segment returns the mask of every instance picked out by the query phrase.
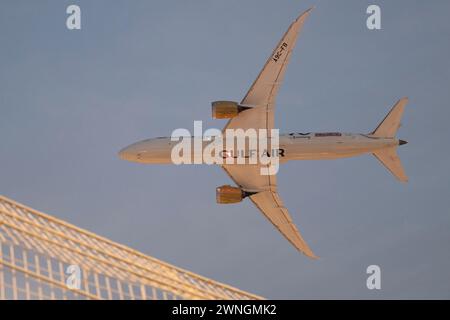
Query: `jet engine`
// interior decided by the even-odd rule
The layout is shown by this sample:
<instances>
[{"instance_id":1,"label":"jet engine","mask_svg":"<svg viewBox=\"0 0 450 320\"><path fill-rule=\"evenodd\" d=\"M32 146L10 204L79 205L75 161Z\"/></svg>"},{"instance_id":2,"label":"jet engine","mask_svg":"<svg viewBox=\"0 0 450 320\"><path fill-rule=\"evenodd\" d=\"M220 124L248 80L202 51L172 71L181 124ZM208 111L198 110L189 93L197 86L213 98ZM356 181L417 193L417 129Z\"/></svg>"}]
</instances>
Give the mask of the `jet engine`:
<instances>
[{"instance_id":1,"label":"jet engine","mask_svg":"<svg viewBox=\"0 0 450 320\"><path fill-rule=\"evenodd\" d=\"M227 119L236 117L239 113L250 108L238 104L237 102L229 101L214 101L216 102L212 102L212 118L215 119Z\"/></svg>"},{"instance_id":2,"label":"jet engine","mask_svg":"<svg viewBox=\"0 0 450 320\"><path fill-rule=\"evenodd\" d=\"M256 193L257 192L248 192L241 189L237 187L233 187L229 185L222 185L224 186L217 187L216 190L216 202L219 204L229 204L241 202L243 199Z\"/></svg>"},{"instance_id":3,"label":"jet engine","mask_svg":"<svg viewBox=\"0 0 450 320\"><path fill-rule=\"evenodd\" d=\"M220 204L228 204L241 202L244 198L245 197L245 193L242 189L228 185L222 185L224 186L217 187L216 190L216 202Z\"/></svg>"}]
</instances>

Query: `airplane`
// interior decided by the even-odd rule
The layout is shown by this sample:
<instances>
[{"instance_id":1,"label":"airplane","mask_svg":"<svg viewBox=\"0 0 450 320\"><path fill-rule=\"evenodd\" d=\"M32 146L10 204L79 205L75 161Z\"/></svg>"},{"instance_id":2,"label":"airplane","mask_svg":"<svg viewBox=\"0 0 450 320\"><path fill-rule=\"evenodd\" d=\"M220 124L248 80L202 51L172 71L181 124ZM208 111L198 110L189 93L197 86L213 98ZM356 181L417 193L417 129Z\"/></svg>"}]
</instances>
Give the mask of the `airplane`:
<instances>
[{"instance_id":1,"label":"airplane","mask_svg":"<svg viewBox=\"0 0 450 320\"><path fill-rule=\"evenodd\" d=\"M313 160L347 158L371 153L400 181L407 183L408 179L397 154L397 147L408 142L395 138L403 112L408 99L403 97L393 107L376 129L369 133L344 133L338 132L292 133L279 135L279 147L281 151L280 163L293 160ZM269 130L274 128L275 100L299 33L312 9L312 7L300 15L290 26L270 56L246 95L240 103L229 101L217 101L212 103L213 119L229 119L224 129L264 129ZM264 215L298 251L313 259L318 258L304 240L283 203L277 191L276 175L261 175L260 168L268 164L225 164L220 164L237 186L224 185L216 189L216 199L219 204L240 202L245 198L249 198ZM172 164L171 153L174 144L170 137L160 137L146 140L135 143L121 150L118 155L122 159L134 162L150 164Z\"/></svg>"}]
</instances>

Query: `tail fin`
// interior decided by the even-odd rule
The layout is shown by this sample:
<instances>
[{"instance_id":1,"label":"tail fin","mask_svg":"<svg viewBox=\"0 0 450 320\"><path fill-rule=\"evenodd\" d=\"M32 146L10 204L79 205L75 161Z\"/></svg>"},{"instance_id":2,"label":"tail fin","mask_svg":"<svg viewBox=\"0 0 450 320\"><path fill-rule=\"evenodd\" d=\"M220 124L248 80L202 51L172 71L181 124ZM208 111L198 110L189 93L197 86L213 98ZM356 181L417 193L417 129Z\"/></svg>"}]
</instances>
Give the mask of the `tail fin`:
<instances>
[{"instance_id":1,"label":"tail fin","mask_svg":"<svg viewBox=\"0 0 450 320\"><path fill-rule=\"evenodd\" d=\"M408 98L404 97L398 101L383 120L373 132L372 135L374 136L386 138L394 138L400 126L401 119L405 106L408 102ZM382 149L374 152L373 154L396 178L400 181L405 182L409 181L406 175L400 160L397 154L397 145L386 149ZM399 139L399 145L405 144L407 142Z\"/></svg>"},{"instance_id":2,"label":"tail fin","mask_svg":"<svg viewBox=\"0 0 450 320\"><path fill-rule=\"evenodd\" d=\"M404 108L408 101L408 98L404 97L398 101L384 119L372 133L372 135L379 137L391 138L395 137L396 133L400 126L400 122L404 109Z\"/></svg>"},{"instance_id":3,"label":"tail fin","mask_svg":"<svg viewBox=\"0 0 450 320\"><path fill-rule=\"evenodd\" d=\"M374 156L401 182L407 182L408 178L405 173L404 169L398 156L396 151L397 147L393 147L386 149L382 149L373 153Z\"/></svg>"}]
</instances>

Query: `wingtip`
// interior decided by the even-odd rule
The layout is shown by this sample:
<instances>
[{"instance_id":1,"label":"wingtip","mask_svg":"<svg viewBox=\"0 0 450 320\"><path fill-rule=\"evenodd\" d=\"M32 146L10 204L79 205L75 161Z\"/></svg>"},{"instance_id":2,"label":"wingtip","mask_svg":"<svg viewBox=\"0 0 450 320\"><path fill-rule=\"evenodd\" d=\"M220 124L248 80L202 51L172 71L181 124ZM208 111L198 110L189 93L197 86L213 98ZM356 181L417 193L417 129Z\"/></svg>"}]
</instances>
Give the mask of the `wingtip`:
<instances>
[{"instance_id":1,"label":"wingtip","mask_svg":"<svg viewBox=\"0 0 450 320\"><path fill-rule=\"evenodd\" d=\"M311 7L302 13L300 16L307 14L309 14L314 8L315 10L315 6L313 6Z\"/></svg>"},{"instance_id":2,"label":"wingtip","mask_svg":"<svg viewBox=\"0 0 450 320\"><path fill-rule=\"evenodd\" d=\"M305 17L305 19L314 8L315 10L315 6L313 6L311 7L305 11L300 14L295 21L295 22L299 21L302 17Z\"/></svg>"},{"instance_id":3,"label":"wingtip","mask_svg":"<svg viewBox=\"0 0 450 320\"><path fill-rule=\"evenodd\" d=\"M301 253L310 258L314 260L318 260L319 258L319 257L315 255L309 247L305 248L301 248L303 249L297 248Z\"/></svg>"},{"instance_id":4,"label":"wingtip","mask_svg":"<svg viewBox=\"0 0 450 320\"><path fill-rule=\"evenodd\" d=\"M311 253L305 253L306 256L314 260L317 260L321 257L316 256L314 253L310 252Z\"/></svg>"}]
</instances>

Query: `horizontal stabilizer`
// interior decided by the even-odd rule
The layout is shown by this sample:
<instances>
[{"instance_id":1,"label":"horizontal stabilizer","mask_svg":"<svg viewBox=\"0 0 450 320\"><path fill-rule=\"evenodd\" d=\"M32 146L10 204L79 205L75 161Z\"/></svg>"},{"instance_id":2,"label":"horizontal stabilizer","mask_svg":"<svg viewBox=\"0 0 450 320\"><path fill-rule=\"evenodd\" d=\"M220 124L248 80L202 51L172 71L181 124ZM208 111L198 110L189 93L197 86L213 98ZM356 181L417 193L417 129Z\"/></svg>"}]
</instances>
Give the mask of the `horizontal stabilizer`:
<instances>
[{"instance_id":1,"label":"horizontal stabilizer","mask_svg":"<svg viewBox=\"0 0 450 320\"><path fill-rule=\"evenodd\" d=\"M401 182L407 182L408 178L405 173L404 169L396 151L397 147L390 147L392 148L384 149L380 150L373 153L374 156Z\"/></svg>"},{"instance_id":2,"label":"horizontal stabilizer","mask_svg":"<svg viewBox=\"0 0 450 320\"><path fill-rule=\"evenodd\" d=\"M379 137L391 138L395 137L396 133L400 126L401 119L405 106L408 102L408 98L404 97L397 102L388 114L379 125L372 133L372 135Z\"/></svg>"}]
</instances>

